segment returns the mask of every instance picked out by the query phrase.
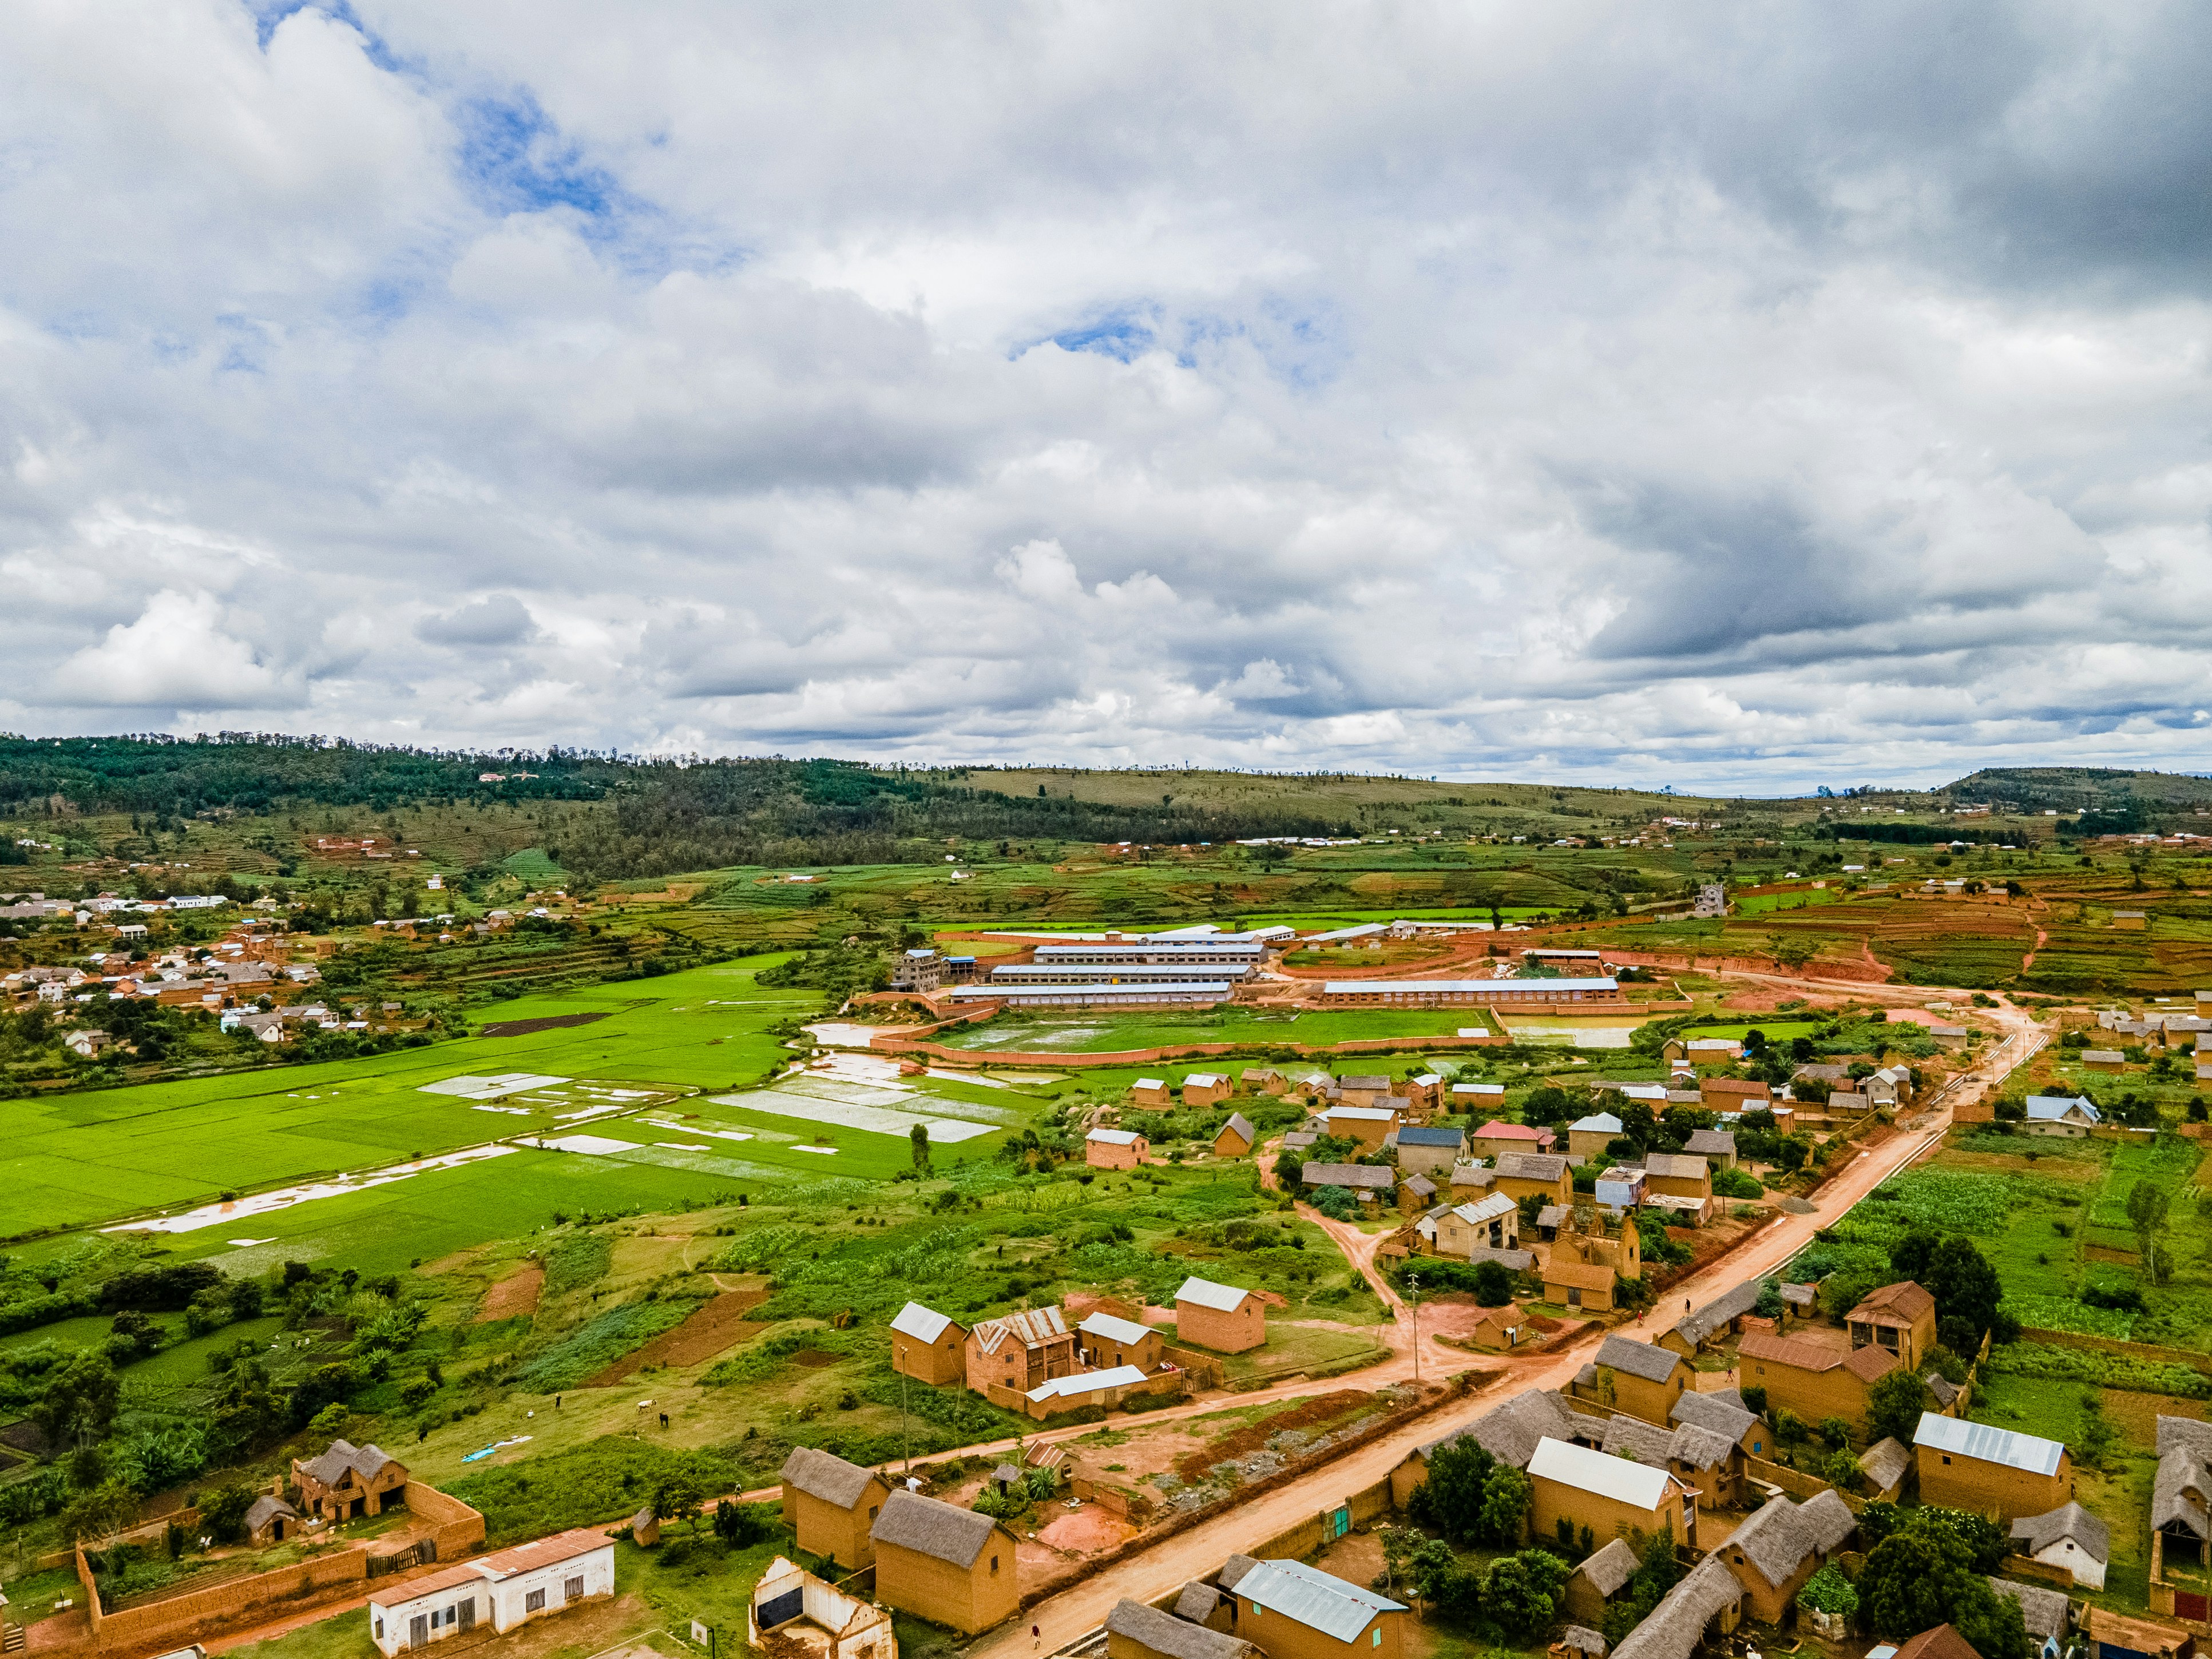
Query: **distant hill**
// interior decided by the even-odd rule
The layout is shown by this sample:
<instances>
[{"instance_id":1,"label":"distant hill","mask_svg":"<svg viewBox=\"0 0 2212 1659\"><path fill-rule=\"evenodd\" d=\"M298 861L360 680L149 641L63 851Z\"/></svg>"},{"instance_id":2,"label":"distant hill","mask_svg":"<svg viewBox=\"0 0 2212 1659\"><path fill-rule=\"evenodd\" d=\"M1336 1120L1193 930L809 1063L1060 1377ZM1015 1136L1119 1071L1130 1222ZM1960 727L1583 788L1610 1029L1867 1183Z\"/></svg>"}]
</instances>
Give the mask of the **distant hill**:
<instances>
[{"instance_id":1,"label":"distant hill","mask_svg":"<svg viewBox=\"0 0 2212 1659\"><path fill-rule=\"evenodd\" d=\"M1979 770L1949 785L1944 792L1960 802L1987 802L2027 812L2112 811L2133 804L2150 811L2212 806L2212 780L2187 774L2087 768L2003 768Z\"/></svg>"}]
</instances>

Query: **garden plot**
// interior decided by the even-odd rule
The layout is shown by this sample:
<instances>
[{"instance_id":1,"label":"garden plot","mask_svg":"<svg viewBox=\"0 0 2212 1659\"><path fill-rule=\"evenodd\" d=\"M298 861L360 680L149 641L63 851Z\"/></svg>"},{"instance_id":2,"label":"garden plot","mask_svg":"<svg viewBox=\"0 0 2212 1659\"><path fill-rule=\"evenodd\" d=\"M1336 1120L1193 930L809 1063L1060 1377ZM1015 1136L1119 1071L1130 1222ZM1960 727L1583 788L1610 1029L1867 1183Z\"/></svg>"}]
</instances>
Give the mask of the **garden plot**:
<instances>
[{"instance_id":1,"label":"garden plot","mask_svg":"<svg viewBox=\"0 0 2212 1659\"><path fill-rule=\"evenodd\" d=\"M487 1076L463 1075L420 1085L418 1092L453 1096L473 1101L494 1101L511 1094L565 1085L570 1080L562 1077L521 1073L513 1073Z\"/></svg>"},{"instance_id":2,"label":"garden plot","mask_svg":"<svg viewBox=\"0 0 2212 1659\"><path fill-rule=\"evenodd\" d=\"M181 1234L226 1223L235 1224L248 1218L319 1200L337 1197L388 1184L424 1173L506 1155L515 1149L506 1145L475 1147L352 1176L287 1188L206 1205L174 1215L141 1219L104 1229L109 1232L144 1231ZM264 1243L266 1240L234 1241L237 1243Z\"/></svg>"},{"instance_id":3,"label":"garden plot","mask_svg":"<svg viewBox=\"0 0 2212 1659\"><path fill-rule=\"evenodd\" d=\"M953 1144L994 1133L994 1125L830 1098L799 1091L787 1084L745 1094L708 1097L715 1103L753 1112L904 1139L916 1124L926 1125L933 1144ZM872 1095L888 1091L867 1091Z\"/></svg>"}]
</instances>

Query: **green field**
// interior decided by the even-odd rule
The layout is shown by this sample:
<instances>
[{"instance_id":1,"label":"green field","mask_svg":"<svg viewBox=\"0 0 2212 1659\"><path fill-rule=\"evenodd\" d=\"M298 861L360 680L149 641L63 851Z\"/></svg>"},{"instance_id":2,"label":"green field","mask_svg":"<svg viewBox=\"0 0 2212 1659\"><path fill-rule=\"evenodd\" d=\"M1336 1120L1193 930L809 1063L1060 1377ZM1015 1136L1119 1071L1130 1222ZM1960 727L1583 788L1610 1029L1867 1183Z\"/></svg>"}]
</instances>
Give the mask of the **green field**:
<instances>
[{"instance_id":1,"label":"green field","mask_svg":"<svg viewBox=\"0 0 2212 1659\"><path fill-rule=\"evenodd\" d=\"M1018 1014L939 1034L934 1040L948 1047L980 1050L1101 1053L1194 1043L1236 1043L1260 1050L1279 1045L1327 1045L1343 1042L1451 1036L1462 1028L1482 1027L1496 1035L1499 1024L1486 1009L1267 1011L1229 1006L1220 1010L1182 1014L1154 1011L1033 1018Z\"/></svg>"}]
</instances>

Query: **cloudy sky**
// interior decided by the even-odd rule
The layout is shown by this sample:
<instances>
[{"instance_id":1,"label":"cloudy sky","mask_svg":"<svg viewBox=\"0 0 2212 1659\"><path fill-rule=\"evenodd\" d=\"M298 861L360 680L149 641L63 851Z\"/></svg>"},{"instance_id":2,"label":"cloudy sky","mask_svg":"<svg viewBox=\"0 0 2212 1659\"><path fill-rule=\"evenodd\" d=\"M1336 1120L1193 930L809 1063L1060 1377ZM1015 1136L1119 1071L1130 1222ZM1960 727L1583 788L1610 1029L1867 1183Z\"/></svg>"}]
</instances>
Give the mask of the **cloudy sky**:
<instances>
[{"instance_id":1,"label":"cloudy sky","mask_svg":"<svg viewBox=\"0 0 2212 1659\"><path fill-rule=\"evenodd\" d=\"M1940 781L1984 763L2212 765L2211 13L2199 4L1745 6L682 3L18 0L0 15L0 588L8 597L0 726L32 733L270 729L398 741L962 760L1317 767L1771 790Z\"/></svg>"}]
</instances>

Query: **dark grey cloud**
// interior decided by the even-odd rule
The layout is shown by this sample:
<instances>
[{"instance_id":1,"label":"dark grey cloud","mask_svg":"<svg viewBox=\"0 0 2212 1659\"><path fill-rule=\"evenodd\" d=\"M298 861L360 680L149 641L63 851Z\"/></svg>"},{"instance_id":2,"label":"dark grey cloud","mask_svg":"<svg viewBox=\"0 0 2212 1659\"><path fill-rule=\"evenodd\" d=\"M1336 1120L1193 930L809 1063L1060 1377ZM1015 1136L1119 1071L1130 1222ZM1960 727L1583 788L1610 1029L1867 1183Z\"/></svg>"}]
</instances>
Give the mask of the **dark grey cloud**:
<instances>
[{"instance_id":1,"label":"dark grey cloud","mask_svg":"<svg viewBox=\"0 0 2212 1659\"><path fill-rule=\"evenodd\" d=\"M459 647L511 645L527 640L535 630L528 608L511 594L496 594L480 599L447 614L426 616L415 625L416 636L432 644Z\"/></svg>"}]
</instances>

